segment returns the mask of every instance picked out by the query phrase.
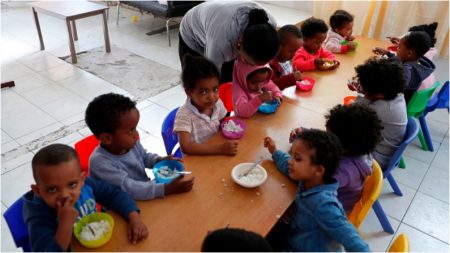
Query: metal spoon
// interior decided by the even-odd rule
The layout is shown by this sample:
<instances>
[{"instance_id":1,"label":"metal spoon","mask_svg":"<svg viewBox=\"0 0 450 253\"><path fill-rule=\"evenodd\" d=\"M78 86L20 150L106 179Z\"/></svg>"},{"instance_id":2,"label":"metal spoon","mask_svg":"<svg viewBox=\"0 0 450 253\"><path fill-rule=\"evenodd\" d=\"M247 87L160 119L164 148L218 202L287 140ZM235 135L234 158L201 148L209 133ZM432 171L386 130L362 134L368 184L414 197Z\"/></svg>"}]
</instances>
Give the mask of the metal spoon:
<instances>
[{"instance_id":1,"label":"metal spoon","mask_svg":"<svg viewBox=\"0 0 450 253\"><path fill-rule=\"evenodd\" d=\"M176 173L186 175L192 174L192 171L176 171Z\"/></svg>"}]
</instances>

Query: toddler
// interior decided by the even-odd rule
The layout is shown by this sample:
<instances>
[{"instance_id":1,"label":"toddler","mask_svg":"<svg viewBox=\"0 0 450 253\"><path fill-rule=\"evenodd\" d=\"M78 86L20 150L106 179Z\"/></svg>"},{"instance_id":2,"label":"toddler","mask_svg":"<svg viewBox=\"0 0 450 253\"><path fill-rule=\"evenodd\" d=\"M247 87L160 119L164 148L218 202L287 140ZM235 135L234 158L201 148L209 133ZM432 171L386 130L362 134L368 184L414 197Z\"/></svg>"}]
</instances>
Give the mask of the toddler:
<instances>
[{"instance_id":1,"label":"toddler","mask_svg":"<svg viewBox=\"0 0 450 253\"><path fill-rule=\"evenodd\" d=\"M271 79L273 74L271 69L268 64L261 66L255 66L247 64L242 58L237 58L234 65L233 74L232 91L234 110L237 116L248 118L257 112L259 106L265 102L272 102L274 99L281 103L282 94L279 88Z\"/></svg>"},{"instance_id":2,"label":"toddler","mask_svg":"<svg viewBox=\"0 0 450 253\"><path fill-rule=\"evenodd\" d=\"M136 107L136 103L127 97L119 94L108 93L99 96L90 102L86 110L85 117L86 123L93 134L99 139L100 143L98 147L94 150L90 158L89 165L90 172L93 177L107 181L112 184L118 186L137 200L147 200L171 194L178 193L187 192L192 189L194 178L186 179L182 176L177 178L169 184L157 183L153 180L150 180L145 172L145 168L151 168L158 162L165 159L178 159L171 156L165 157L160 157L156 154L148 153L139 141L139 134L137 130L140 114Z\"/></svg>"},{"instance_id":3,"label":"toddler","mask_svg":"<svg viewBox=\"0 0 450 253\"><path fill-rule=\"evenodd\" d=\"M96 202L111 209L119 214L129 222L128 238L133 244L146 238L148 234L146 225L142 223L137 205L130 196L119 188L111 185L106 182L88 177L81 170L77 153L73 148L62 144L53 144L43 148L36 153L32 160L33 177L36 183L31 185L31 190L22 197L24 201L23 212L24 221L27 225L32 251L66 251L70 250L74 224L78 219L85 215L96 212Z\"/></svg>"},{"instance_id":4,"label":"toddler","mask_svg":"<svg viewBox=\"0 0 450 253\"><path fill-rule=\"evenodd\" d=\"M360 65L355 68L357 75L355 79L357 87L349 86L350 90L358 90L362 95L357 96L355 103L359 103L364 104L373 109L377 114L382 123L381 140L375 148L372 154L384 171L386 169L392 156L400 144L403 140L406 130L407 120L406 105L403 93L405 81L402 67L397 61L393 61L389 59L368 59L365 63Z\"/></svg>"},{"instance_id":5,"label":"toddler","mask_svg":"<svg viewBox=\"0 0 450 253\"><path fill-rule=\"evenodd\" d=\"M317 129L304 129L294 141L291 148L290 155L277 149L274 141L269 137L265 138L264 145L272 155L276 167L285 175L291 179L299 182L291 217L288 216L287 227L283 232L279 231L279 238L273 242L281 243L281 248L274 247L274 251L341 251L341 243L347 251L369 251L369 247L361 238L354 226L348 222L341 204L336 197L338 187L338 183L333 177L340 158L341 147L337 138L331 134Z\"/></svg>"},{"instance_id":6,"label":"toddler","mask_svg":"<svg viewBox=\"0 0 450 253\"><path fill-rule=\"evenodd\" d=\"M352 36L353 22L354 18L351 14L344 10L336 10L330 18L329 24L331 28L328 32L327 36L323 44L324 48L334 53L340 53L344 54L350 51L354 51L356 47L354 41L353 43L354 37ZM346 42L346 44L342 45L343 42Z\"/></svg>"},{"instance_id":7,"label":"toddler","mask_svg":"<svg viewBox=\"0 0 450 253\"><path fill-rule=\"evenodd\" d=\"M296 81L301 81L302 77L301 72L297 70L294 71L292 65L292 59L296 51L302 46L303 42L302 35L297 27L293 25L285 25L279 29L278 34L280 38L280 47L275 58L268 63L273 71L272 81L282 90L288 87L296 85Z\"/></svg>"},{"instance_id":8,"label":"toddler","mask_svg":"<svg viewBox=\"0 0 450 253\"><path fill-rule=\"evenodd\" d=\"M292 61L293 63L293 67L301 71L314 70L318 67L324 65L326 59L334 62L335 64L333 68L337 68L339 62L331 52L323 48L321 44L325 41L327 34L328 28L323 20L312 17L304 21L301 27L301 32L303 36L303 45L295 54Z\"/></svg>"},{"instance_id":9,"label":"toddler","mask_svg":"<svg viewBox=\"0 0 450 253\"><path fill-rule=\"evenodd\" d=\"M273 251L269 243L260 235L253 232L242 229L236 228L225 228L221 229L218 229L209 233L205 238L202 244L201 252L271 252Z\"/></svg>"},{"instance_id":10,"label":"toddler","mask_svg":"<svg viewBox=\"0 0 450 253\"><path fill-rule=\"evenodd\" d=\"M174 124L174 130L178 135L179 142L183 153L193 155L235 155L237 152L238 144L238 140L227 140L218 144L211 144L205 143L208 139L219 131L220 123L227 113L223 103L219 98L218 89L219 91L219 81L220 75L215 65L211 62L203 57L199 56L194 57L188 54L184 58L184 67L182 73L182 79L184 88L188 98L183 106L177 112Z\"/></svg>"}]
</instances>

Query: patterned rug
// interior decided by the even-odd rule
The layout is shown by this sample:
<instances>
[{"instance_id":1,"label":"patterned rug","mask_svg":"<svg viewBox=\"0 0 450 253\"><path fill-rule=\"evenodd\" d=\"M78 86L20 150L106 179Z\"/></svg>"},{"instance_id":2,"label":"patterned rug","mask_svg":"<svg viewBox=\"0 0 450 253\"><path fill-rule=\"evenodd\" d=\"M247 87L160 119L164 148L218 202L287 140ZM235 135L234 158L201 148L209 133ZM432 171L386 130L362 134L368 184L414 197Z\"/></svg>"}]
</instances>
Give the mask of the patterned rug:
<instances>
[{"instance_id":1,"label":"patterned rug","mask_svg":"<svg viewBox=\"0 0 450 253\"><path fill-rule=\"evenodd\" d=\"M119 47L112 45L111 49L111 53L106 53L103 46L79 53L77 56L78 63L74 65L125 90L134 96L136 101L140 101L160 93L174 86L180 84L180 72L169 67L160 64L156 62L140 56ZM60 58L71 64L71 57L62 57Z\"/></svg>"}]
</instances>

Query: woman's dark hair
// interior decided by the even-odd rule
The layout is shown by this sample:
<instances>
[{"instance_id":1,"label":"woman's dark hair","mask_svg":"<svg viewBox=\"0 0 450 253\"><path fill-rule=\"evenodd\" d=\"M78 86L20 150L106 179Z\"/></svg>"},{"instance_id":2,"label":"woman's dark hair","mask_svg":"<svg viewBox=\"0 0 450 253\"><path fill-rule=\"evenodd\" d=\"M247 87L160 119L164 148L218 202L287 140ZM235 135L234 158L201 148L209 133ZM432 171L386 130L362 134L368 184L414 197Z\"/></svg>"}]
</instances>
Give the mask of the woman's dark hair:
<instances>
[{"instance_id":1,"label":"woman's dark hair","mask_svg":"<svg viewBox=\"0 0 450 253\"><path fill-rule=\"evenodd\" d=\"M357 103L353 103L347 106L339 105L334 107L325 115L327 132L328 131L336 135L339 139L344 150L350 155L361 155L370 154L374 149L381 139L381 131L383 128L382 123L377 114L374 110L365 105Z\"/></svg>"},{"instance_id":2,"label":"woman's dark hair","mask_svg":"<svg viewBox=\"0 0 450 253\"><path fill-rule=\"evenodd\" d=\"M303 36L302 35L299 28L297 26L293 25L285 25L278 30L278 34L280 39L280 42L281 44L285 43L290 36L293 36L299 39L302 39Z\"/></svg>"},{"instance_id":3,"label":"woman's dark hair","mask_svg":"<svg viewBox=\"0 0 450 253\"><path fill-rule=\"evenodd\" d=\"M329 22L331 27L333 30L341 28L344 25L353 21L354 20L354 16L344 10L336 10L332 15L330 18Z\"/></svg>"},{"instance_id":4,"label":"woman's dark hair","mask_svg":"<svg viewBox=\"0 0 450 253\"><path fill-rule=\"evenodd\" d=\"M403 37L406 48L411 49L415 52L418 58L422 56L429 50L431 43L431 39L427 33L423 31L411 31L413 32L409 32Z\"/></svg>"},{"instance_id":5,"label":"woman's dark hair","mask_svg":"<svg viewBox=\"0 0 450 253\"><path fill-rule=\"evenodd\" d=\"M415 26L410 27L408 31L423 31L427 33L431 39L431 45L429 46L433 47L435 46L436 40L435 34L438 24L437 22L434 22L430 24L426 24Z\"/></svg>"},{"instance_id":6,"label":"woman's dark hair","mask_svg":"<svg viewBox=\"0 0 450 253\"><path fill-rule=\"evenodd\" d=\"M248 15L248 24L243 33L242 40L242 46L244 51L256 61L267 62L274 58L279 48L280 41L276 29L269 22L268 24L269 19L266 12L262 9L252 9Z\"/></svg>"},{"instance_id":7,"label":"woman's dark hair","mask_svg":"<svg viewBox=\"0 0 450 253\"><path fill-rule=\"evenodd\" d=\"M213 63L202 56L193 56L187 53L183 58L183 63L182 78L183 86L185 90L190 90L194 89L197 81L201 79L216 78L220 81L220 74L217 68Z\"/></svg>"},{"instance_id":8,"label":"woman's dark hair","mask_svg":"<svg viewBox=\"0 0 450 253\"><path fill-rule=\"evenodd\" d=\"M359 79L360 84L363 90L369 94L383 94L386 100L391 100L395 98L398 94L403 92L406 82L403 68L398 61L387 59L381 59L371 58L364 63L355 67L355 70Z\"/></svg>"},{"instance_id":9,"label":"woman's dark hair","mask_svg":"<svg viewBox=\"0 0 450 253\"><path fill-rule=\"evenodd\" d=\"M242 229L236 228L225 228L221 229L218 229L208 234L205 238L202 244L201 251L204 252L271 252L273 251L269 243L260 235L253 232Z\"/></svg>"},{"instance_id":10,"label":"woman's dark hair","mask_svg":"<svg viewBox=\"0 0 450 253\"><path fill-rule=\"evenodd\" d=\"M324 21L323 20L312 17L304 21L302 25L301 26L301 32L304 38L311 38L317 33L327 33L328 29L328 27Z\"/></svg>"}]
</instances>

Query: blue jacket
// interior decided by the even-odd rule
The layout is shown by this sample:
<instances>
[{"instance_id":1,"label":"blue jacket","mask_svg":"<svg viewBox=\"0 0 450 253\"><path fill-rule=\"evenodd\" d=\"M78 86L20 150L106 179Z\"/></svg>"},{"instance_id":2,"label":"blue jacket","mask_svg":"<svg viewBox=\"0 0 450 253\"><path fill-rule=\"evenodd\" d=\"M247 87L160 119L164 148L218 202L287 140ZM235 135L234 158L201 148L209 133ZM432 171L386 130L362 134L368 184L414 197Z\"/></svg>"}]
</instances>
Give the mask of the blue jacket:
<instances>
[{"instance_id":1,"label":"blue jacket","mask_svg":"<svg viewBox=\"0 0 450 253\"><path fill-rule=\"evenodd\" d=\"M306 251L310 252L325 251L341 251L341 243L347 251L354 251L365 252L370 251L369 247L361 238L358 232L353 225L348 222L341 204L337 198L338 183L334 179L333 183L321 185L308 190L303 189L303 185L300 181L295 199L294 214L289 223L289 229L286 240L286 251ZM277 167L284 175L289 176L288 167L288 161L291 157L287 154L279 150L273 153L272 157Z\"/></svg>"},{"instance_id":2,"label":"blue jacket","mask_svg":"<svg viewBox=\"0 0 450 253\"><path fill-rule=\"evenodd\" d=\"M56 252L65 251L71 249L63 249L57 243L54 238L58 224L58 219L56 210L51 208L45 203L43 199L37 196L31 190L22 197L24 201L23 212L23 218L28 227L30 242L32 251L51 251ZM135 211L139 211L133 199L119 188L111 185L106 182L87 177L83 186L80 196L75 206L79 212L81 217L89 213L95 212L97 202L104 206L113 210L128 220L128 213Z\"/></svg>"}]
</instances>

